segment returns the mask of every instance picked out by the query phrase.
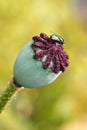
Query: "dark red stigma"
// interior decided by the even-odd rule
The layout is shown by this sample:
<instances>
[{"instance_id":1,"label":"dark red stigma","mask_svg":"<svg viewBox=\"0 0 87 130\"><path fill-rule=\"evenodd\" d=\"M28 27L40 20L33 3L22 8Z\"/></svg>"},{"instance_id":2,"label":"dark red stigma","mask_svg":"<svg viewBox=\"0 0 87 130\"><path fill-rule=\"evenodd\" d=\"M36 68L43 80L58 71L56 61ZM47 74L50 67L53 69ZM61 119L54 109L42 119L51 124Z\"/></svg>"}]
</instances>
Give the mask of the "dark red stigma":
<instances>
[{"instance_id":1,"label":"dark red stigma","mask_svg":"<svg viewBox=\"0 0 87 130\"><path fill-rule=\"evenodd\" d=\"M32 48L34 51L34 59L37 60L41 61L44 69L51 69L54 73L58 73L60 71L64 72L66 67L69 65L68 60L69 58L66 52L64 52L64 50L63 45L59 45L52 39L45 34L43 33L41 33L40 36L35 36L32 38L34 41L33 45L32 43Z\"/></svg>"}]
</instances>

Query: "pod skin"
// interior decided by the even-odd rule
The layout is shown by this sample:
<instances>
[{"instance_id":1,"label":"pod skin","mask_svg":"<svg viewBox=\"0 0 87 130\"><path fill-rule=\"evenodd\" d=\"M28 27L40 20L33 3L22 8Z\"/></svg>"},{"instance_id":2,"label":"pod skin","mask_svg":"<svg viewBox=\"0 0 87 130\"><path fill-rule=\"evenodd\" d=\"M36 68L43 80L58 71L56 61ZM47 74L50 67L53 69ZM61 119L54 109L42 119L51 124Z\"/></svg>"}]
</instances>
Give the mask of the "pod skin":
<instances>
[{"instance_id":1,"label":"pod skin","mask_svg":"<svg viewBox=\"0 0 87 130\"><path fill-rule=\"evenodd\" d=\"M25 87L26 88L35 88L47 85L55 80L62 72L63 71L59 71L58 73L51 72L53 71L50 69L43 69L41 61L38 61L33 58L34 56L34 52L31 46L34 42L34 40L32 40L26 44L22 49L19 54L14 65L14 77L17 83Z\"/></svg>"}]
</instances>

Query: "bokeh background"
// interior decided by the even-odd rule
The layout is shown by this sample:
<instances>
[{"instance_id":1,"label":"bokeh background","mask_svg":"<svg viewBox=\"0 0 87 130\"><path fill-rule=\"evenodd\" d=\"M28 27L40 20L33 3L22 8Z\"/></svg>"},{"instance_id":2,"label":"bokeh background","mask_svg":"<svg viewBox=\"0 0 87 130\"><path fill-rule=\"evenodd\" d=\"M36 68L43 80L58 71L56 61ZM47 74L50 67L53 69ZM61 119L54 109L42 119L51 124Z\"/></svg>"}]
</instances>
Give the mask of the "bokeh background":
<instances>
[{"instance_id":1,"label":"bokeh background","mask_svg":"<svg viewBox=\"0 0 87 130\"><path fill-rule=\"evenodd\" d=\"M68 52L70 59L69 58L70 65L64 74L61 74L61 76L51 84L47 86L41 88L35 89L25 89L15 97L0 116L0 130L87 130L87 0L0 0L0 95L4 90L8 81L10 80L13 73L13 68L15 60L21 48L30 40L31 40L32 36L41 34L39 32L44 32L50 35L54 32L54 33L59 34L65 39L65 50Z\"/></svg>"}]
</instances>

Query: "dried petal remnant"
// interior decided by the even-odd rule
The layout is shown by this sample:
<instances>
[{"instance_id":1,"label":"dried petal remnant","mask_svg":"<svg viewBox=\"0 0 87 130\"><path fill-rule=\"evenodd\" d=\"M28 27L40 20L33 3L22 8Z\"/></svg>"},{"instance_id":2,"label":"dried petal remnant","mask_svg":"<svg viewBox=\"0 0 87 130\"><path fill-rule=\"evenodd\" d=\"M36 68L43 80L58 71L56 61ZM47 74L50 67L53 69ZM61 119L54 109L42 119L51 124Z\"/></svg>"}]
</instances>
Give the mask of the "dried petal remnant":
<instances>
[{"instance_id":1,"label":"dried petal remnant","mask_svg":"<svg viewBox=\"0 0 87 130\"><path fill-rule=\"evenodd\" d=\"M56 36L55 34L56 40L51 37L53 36L49 37L46 34L42 33L41 32L40 36L34 36L32 39L34 40L34 44L33 42L32 47L34 51L34 59L37 60L41 61L43 65L43 68L46 69L51 69L54 73L58 73L60 71L64 72L66 67L69 65L68 60L69 58L66 52L64 52L63 43L65 41L61 42L63 41L59 41L59 37L56 37L57 35ZM56 39L58 38L58 40Z\"/></svg>"}]
</instances>

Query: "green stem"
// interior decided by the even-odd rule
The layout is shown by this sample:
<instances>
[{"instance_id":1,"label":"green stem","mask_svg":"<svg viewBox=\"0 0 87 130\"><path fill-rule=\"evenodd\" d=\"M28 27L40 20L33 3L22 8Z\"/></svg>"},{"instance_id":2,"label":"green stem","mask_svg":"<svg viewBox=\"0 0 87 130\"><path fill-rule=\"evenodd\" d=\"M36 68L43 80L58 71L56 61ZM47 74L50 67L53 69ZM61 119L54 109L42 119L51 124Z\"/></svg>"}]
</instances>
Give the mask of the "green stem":
<instances>
[{"instance_id":1,"label":"green stem","mask_svg":"<svg viewBox=\"0 0 87 130\"><path fill-rule=\"evenodd\" d=\"M7 86L6 90L4 91L0 97L0 114L2 112L7 104L11 99L17 91L19 88L15 86L16 85L12 82L14 81L10 81L8 85Z\"/></svg>"}]
</instances>

